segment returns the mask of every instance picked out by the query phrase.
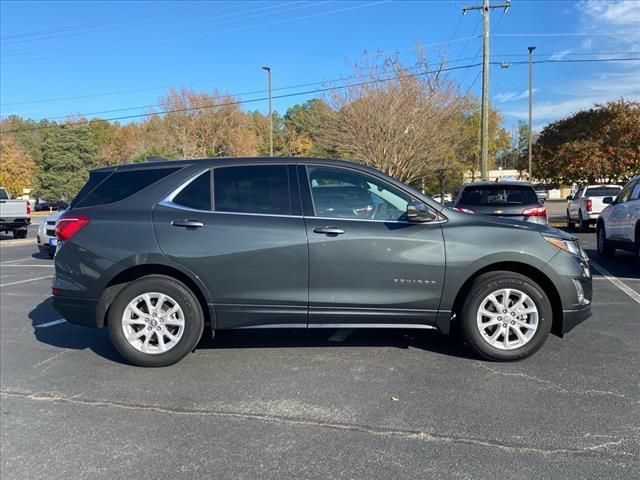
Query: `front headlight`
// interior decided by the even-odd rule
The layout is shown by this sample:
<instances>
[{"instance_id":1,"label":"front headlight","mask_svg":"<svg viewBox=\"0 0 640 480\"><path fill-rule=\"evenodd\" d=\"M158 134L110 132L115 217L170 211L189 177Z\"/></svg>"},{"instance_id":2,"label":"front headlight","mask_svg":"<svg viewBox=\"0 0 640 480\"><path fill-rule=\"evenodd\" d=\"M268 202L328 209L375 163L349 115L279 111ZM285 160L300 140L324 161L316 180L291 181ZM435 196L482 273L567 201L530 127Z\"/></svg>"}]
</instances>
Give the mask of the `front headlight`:
<instances>
[{"instance_id":1,"label":"front headlight","mask_svg":"<svg viewBox=\"0 0 640 480\"><path fill-rule=\"evenodd\" d=\"M582 256L582 250L577 241L573 240L567 240L552 236L542 235L545 240L558 248L578 256Z\"/></svg>"}]
</instances>

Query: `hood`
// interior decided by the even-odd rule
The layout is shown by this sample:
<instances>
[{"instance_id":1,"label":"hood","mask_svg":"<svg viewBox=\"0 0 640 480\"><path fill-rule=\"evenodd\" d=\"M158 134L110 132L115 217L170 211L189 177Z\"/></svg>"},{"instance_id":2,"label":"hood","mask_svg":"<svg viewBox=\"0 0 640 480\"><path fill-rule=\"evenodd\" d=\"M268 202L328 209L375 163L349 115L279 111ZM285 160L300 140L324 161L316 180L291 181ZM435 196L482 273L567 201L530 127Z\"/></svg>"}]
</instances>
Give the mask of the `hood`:
<instances>
[{"instance_id":1,"label":"hood","mask_svg":"<svg viewBox=\"0 0 640 480\"><path fill-rule=\"evenodd\" d=\"M483 223L506 228L522 230L527 230L544 234L552 235L565 240L574 240L575 238L571 235L559 229L545 225L529 222L510 219L509 218L481 215L475 215L476 219L477 220ZM471 214L463 214L467 216Z\"/></svg>"}]
</instances>

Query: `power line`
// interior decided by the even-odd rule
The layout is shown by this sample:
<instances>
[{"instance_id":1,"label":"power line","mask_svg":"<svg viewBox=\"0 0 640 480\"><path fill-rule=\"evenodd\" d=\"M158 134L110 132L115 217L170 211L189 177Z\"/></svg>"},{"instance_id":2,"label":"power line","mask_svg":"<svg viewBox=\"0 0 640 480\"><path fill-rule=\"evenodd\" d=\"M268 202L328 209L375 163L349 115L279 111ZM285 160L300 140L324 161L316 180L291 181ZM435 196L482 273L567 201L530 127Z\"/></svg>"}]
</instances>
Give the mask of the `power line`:
<instances>
[{"instance_id":1,"label":"power line","mask_svg":"<svg viewBox=\"0 0 640 480\"><path fill-rule=\"evenodd\" d=\"M321 93L349 88L376 84L396 80L427 75L437 73L457 70L479 66L481 64L470 64L460 66L442 68L437 70L425 71L412 74L400 75L383 79L379 79L342 85L273 96L272 99L279 99ZM87 121L63 124L62 126L73 126L114 121L163 115L174 113L180 113L205 109L259 102L268 100L268 97L263 97L251 99L234 101L230 102L168 110L131 115L115 117L104 119L96 119ZM1 134L41 130L52 126L39 126L25 129L18 129L2 131Z\"/></svg>"},{"instance_id":2,"label":"power line","mask_svg":"<svg viewBox=\"0 0 640 480\"><path fill-rule=\"evenodd\" d=\"M76 96L50 98L17 102L0 103L0 106L8 106L33 104L82 99L131 93L135 93L155 90L170 89L173 85L161 86L119 91L105 92ZM429 47L449 44L468 40L475 37L463 37L463 38L420 45L422 47ZM376 57L416 49L416 46L380 52L375 54ZM323 65L338 63L344 63L347 61L343 59L338 61L308 64L296 64L296 69L310 66L315 67ZM192 83L186 86L193 85L200 85L214 83L214 80ZM464 59L459 58L451 63L456 63ZM262 91L250 93L262 93ZM315 82L318 83L325 83L323 82ZM468 60L470 57L466 57Z\"/></svg>"}]
</instances>

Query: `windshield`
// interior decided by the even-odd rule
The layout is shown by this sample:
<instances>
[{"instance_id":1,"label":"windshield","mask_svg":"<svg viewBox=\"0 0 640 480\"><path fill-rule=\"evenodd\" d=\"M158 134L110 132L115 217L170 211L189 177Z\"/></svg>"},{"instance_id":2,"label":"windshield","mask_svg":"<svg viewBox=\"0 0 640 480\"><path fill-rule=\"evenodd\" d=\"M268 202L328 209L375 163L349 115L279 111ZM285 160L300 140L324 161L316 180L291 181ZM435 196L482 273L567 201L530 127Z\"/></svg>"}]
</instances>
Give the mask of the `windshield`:
<instances>
[{"instance_id":1,"label":"windshield","mask_svg":"<svg viewBox=\"0 0 640 480\"><path fill-rule=\"evenodd\" d=\"M616 197L621 190L622 187L614 186L612 187L593 187L587 188L584 197L605 197L609 196Z\"/></svg>"},{"instance_id":2,"label":"windshield","mask_svg":"<svg viewBox=\"0 0 640 480\"><path fill-rule=\"evenodd\" d=\"M460 204L481 206L483 205L496 206L521 205L538 204L538 198L532 186L504 185L483 185L479 186L467 187L462 191L459 202Z\"/></svg>"}]
</instances>

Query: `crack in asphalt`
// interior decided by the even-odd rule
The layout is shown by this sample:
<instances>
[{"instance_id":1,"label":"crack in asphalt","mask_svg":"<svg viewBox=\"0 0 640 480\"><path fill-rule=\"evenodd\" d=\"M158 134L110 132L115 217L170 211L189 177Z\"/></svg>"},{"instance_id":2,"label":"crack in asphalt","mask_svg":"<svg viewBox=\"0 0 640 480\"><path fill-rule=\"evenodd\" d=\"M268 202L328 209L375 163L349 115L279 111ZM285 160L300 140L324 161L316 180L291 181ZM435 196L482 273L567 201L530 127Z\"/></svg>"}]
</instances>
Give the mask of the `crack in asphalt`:
<instances>
[{"instance_id":1,"label":"crack in asphalt","mask_svg":"<svg viewBox=\"0 0 640 480\"><path fill-rule=\"evenodd\" d=\"M622 438L587 447L577 448L554 448L468 437L460 437L414 430L397 429L326 421L265 414L214 410L167 407L159 405L130 403L69 396L12 390L0 390L0 397L36 401L51 402L85 406L149 412L174 415L195 416L203 416L268 422L299 426L308 426L376 435L440 443L463 444L497 449L511 453L534 453L546 455L559 455L602 458L610 460L640 461L640 457L632 453L624 452L602 452L605 448L622 444L626 439Z\"/></svg>"},{"instance_id":2,"label":"crack in asphalt","mask_svg":"<svg viewBox=\"0 0 640 480\"><path fill-rule=\"evenodd\" d=\"M562 393L584 395L588 395L611 396L627 400L635 404L640 404L640 399L634 398L615 392L603 390L590 389L588 390L569 390L548 380L522 373L506 372L500 371L482 363L478 363L477 366L489 371L493 374L498 375L512 377L518 377L548 386L547 389L555 390Z\"/></svg>"}]
</instances>

